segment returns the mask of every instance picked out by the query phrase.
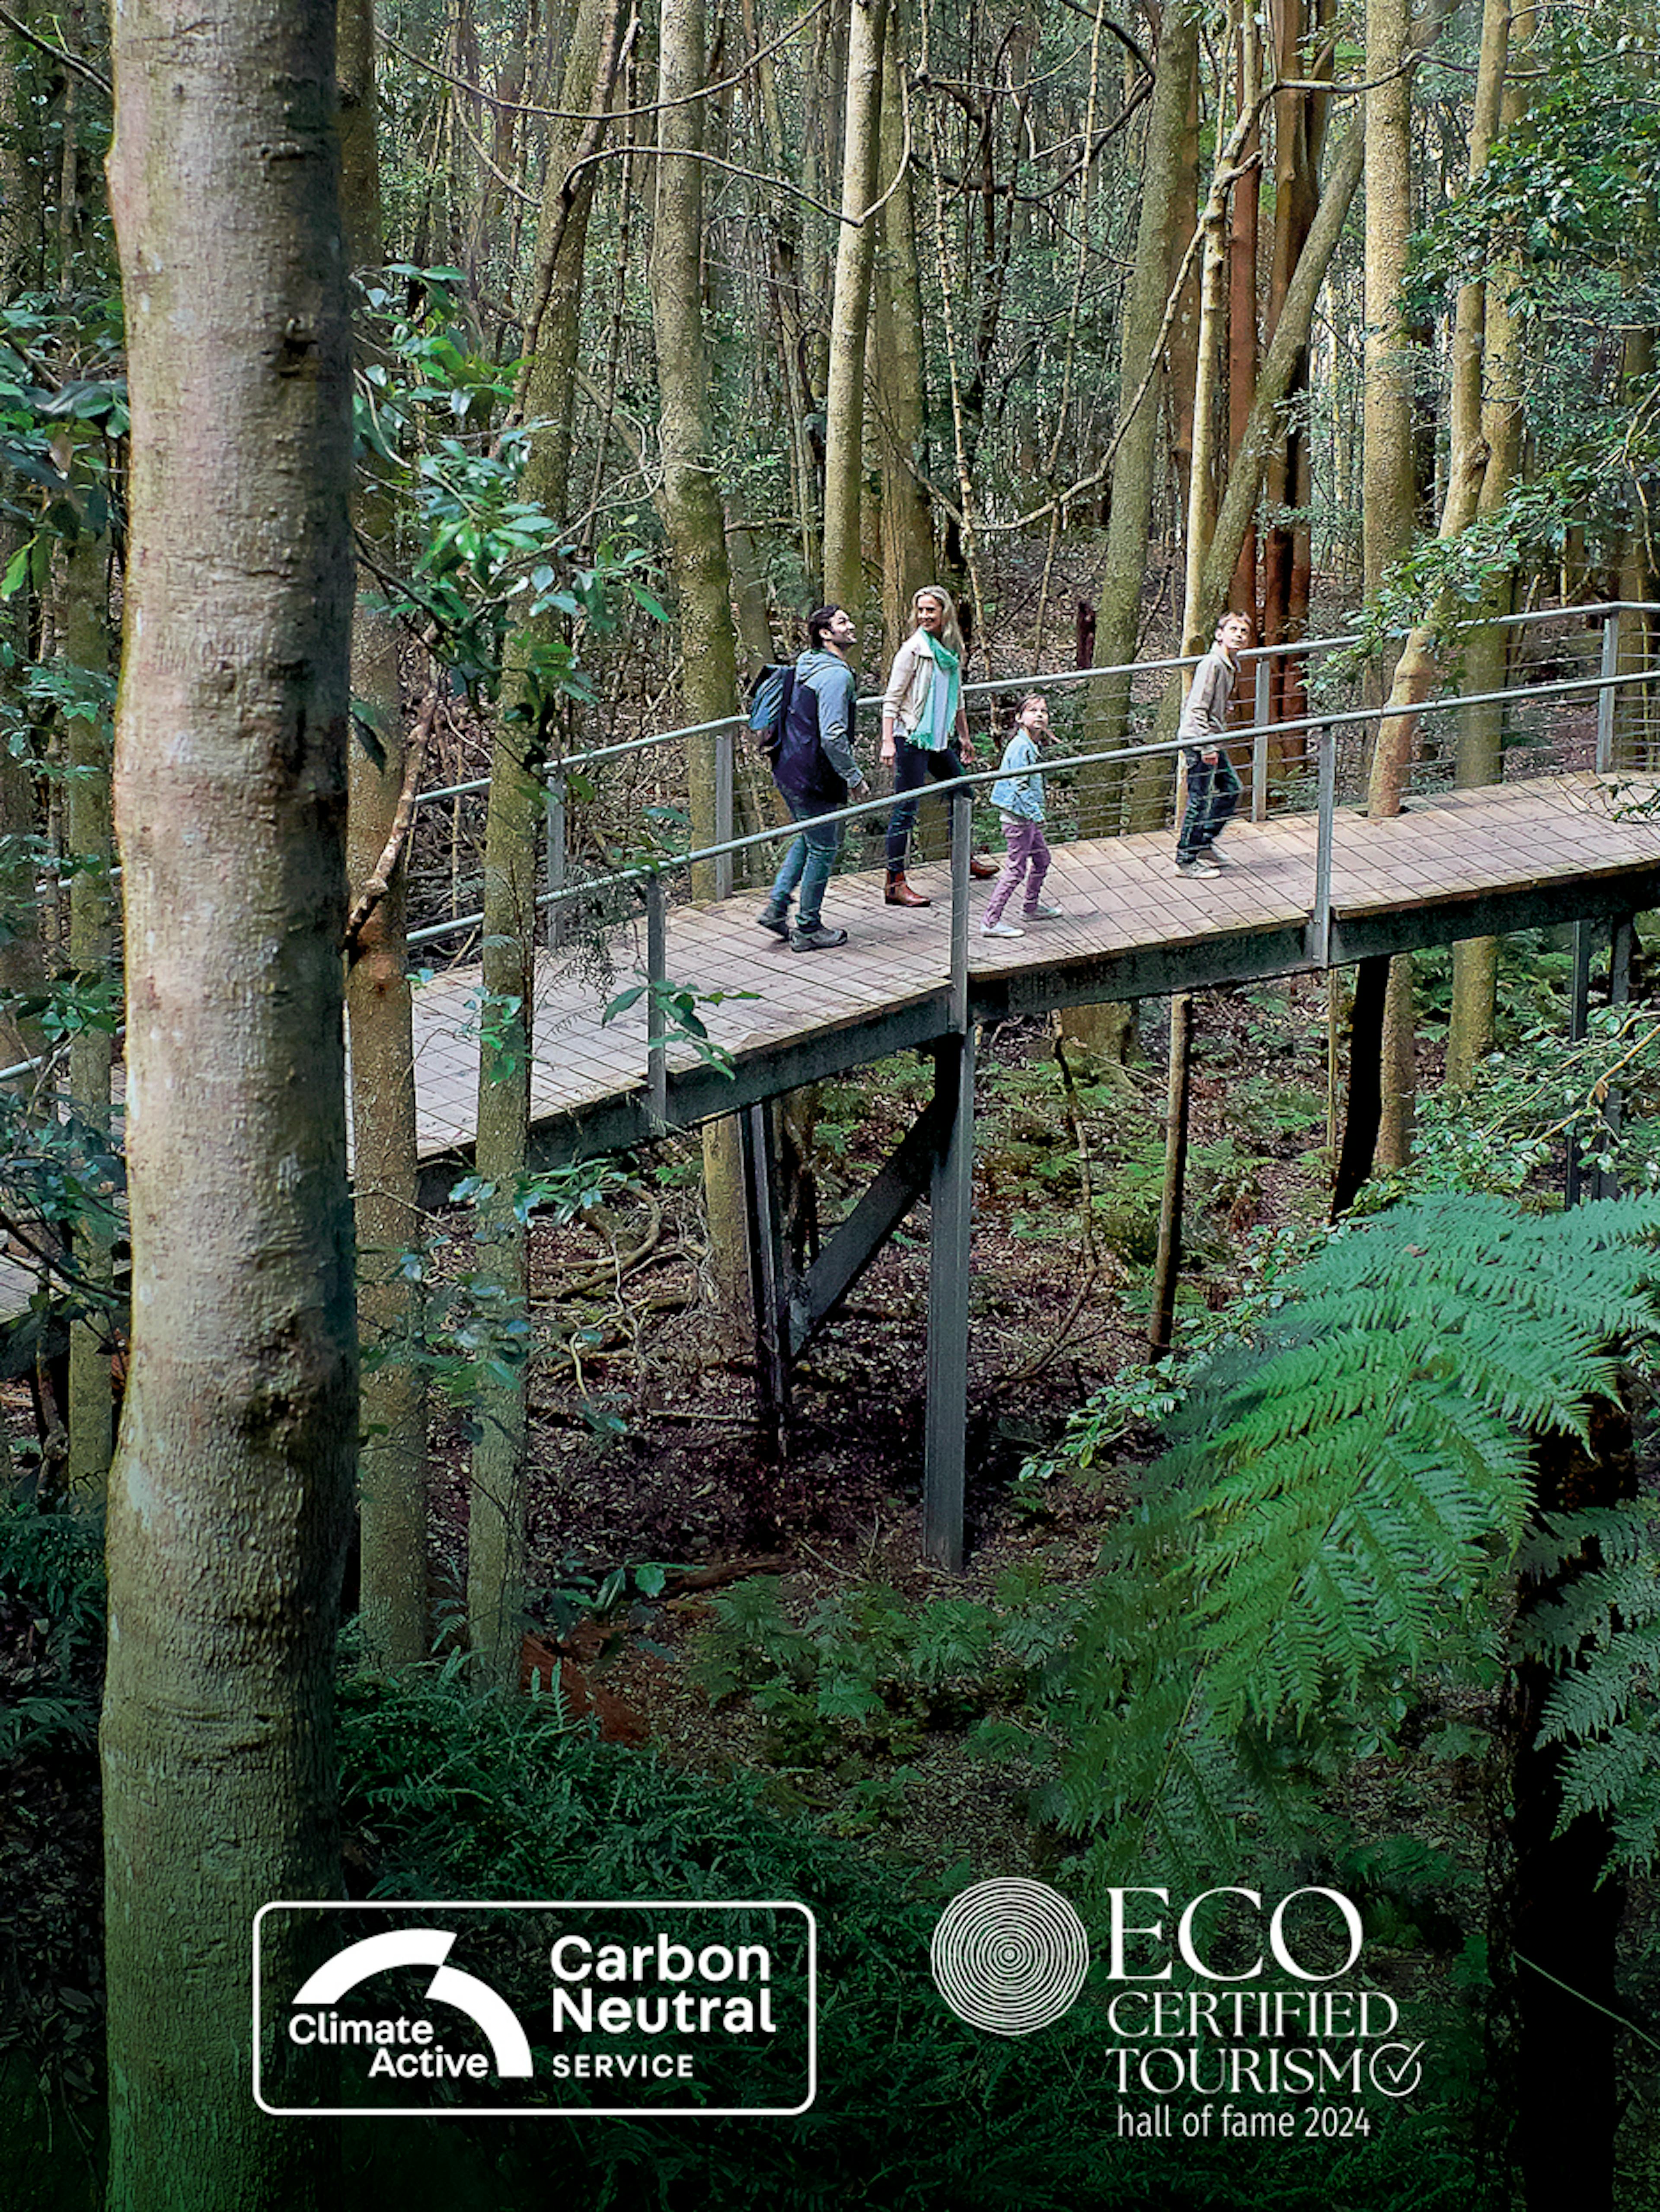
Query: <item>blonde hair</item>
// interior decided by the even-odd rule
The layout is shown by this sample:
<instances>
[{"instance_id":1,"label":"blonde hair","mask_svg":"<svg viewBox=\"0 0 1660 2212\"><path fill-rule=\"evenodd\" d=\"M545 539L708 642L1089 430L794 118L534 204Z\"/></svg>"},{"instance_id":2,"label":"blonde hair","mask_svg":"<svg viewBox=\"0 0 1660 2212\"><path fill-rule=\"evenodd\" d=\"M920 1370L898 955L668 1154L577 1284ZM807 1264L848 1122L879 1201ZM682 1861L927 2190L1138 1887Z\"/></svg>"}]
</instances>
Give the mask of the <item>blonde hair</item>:
<instances>
[{"instance_id":1,"label":"blonde hair","mask_svg":"<svg viewBox=\"0 0 1660 2212\"><path fill-rule=\"evenodd\" d=\"M941 641L960 663L964 659L965 652L964 641L957 619L954 599L951 594L936 584L927 584L919 587L913 594L912 607L914 613L918 601L925 598L935 599L941 606L945 617L940 633Z\"/></svg>"}]
</instances>

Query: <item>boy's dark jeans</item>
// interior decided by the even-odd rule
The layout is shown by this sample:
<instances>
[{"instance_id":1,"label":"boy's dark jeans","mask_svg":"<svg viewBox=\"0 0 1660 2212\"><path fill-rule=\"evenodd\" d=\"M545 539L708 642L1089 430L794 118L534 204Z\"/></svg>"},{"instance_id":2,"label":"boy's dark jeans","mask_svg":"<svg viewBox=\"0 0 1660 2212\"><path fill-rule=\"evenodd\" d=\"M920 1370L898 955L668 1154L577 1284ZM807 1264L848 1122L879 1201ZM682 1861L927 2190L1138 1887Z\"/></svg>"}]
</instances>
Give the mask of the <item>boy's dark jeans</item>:
<instances>
[{"instance_id":1,"label":"boy's dark jeans","mask_svg":"<svg viewBox=\"0 0 1660 2212\"><path fill-rule=\"evenodd\" d=\"M1225 750L1219 750L1215 762L1207 762L1196 750L1187 755L1188 770L1187 799L1176 856L1179 863L1193 861L1207 851L1233 815L1243 789L1241 780Z\"/></svg>"}]
</instances>

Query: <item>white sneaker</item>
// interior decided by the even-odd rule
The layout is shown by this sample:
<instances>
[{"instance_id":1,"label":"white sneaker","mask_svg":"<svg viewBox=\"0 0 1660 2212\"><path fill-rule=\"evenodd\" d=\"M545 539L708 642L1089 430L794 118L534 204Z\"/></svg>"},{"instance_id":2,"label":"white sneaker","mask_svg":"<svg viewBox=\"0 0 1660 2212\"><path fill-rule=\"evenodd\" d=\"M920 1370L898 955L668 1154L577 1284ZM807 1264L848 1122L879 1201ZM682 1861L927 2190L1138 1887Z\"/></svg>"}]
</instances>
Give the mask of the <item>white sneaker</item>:
<instances>
[{"instance_id":1,"label":"white sneaker","mask_svg":"<svg viewBox=\"0 0 1660 2212\"><path fill-rule=\"evenodd\" d=\"M1033 919L1049 920L1062 918L1062 909L1052 903L1040 901L1037 905L1024 909L1025 918L1029 921Z\"/></svg>"},{"instance_id":2,"label":"white sneaker","mask_svg":"<svg viewBox=\"0 0 1660 2212\"><path fill-rule=\"evenodd\" d=\"M1222 870L1208 859L1201 858L1188 861L1178 860L1175 862L1175 872L1179 875L1190 878L1216 878L1220 876Z\"/></svg>"},{"instance_id":3,"label":"white sneaker","mask_svg":"<svg viewBox=\"0 0 1660 2212\"><path fill-rule=\"evenodd\" d=\"M1018 939L1023 937L1024 932L1018 926L1000 920L994 922L982 923L981 933L988 937L1006 939Z\"/></svg>"},{"instance_id":4,"label":"white sneaker","mask_svg":"<svg viewBox=\"0 0 1660 2212\"><path fill-rule=\"evenodd\" d=\"M1203 849L1201 857L1214 866L1220 868L1231 865L1228 856L1222 853L1215 842Z\"/></svg>"}]
</instances>

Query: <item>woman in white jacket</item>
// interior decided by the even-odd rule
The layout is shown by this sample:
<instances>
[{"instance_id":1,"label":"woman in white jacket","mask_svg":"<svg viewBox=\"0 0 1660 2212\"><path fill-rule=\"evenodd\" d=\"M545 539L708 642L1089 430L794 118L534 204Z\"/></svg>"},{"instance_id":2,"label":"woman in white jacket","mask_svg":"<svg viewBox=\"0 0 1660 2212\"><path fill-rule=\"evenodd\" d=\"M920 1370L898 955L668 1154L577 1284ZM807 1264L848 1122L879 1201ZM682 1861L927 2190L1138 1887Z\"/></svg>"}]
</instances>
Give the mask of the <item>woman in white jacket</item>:
<instances>
[{"instance_id":1,"label":"woman in white jacket","mask_svg":"<svg viewBox=\"0 0 1660 2212\"><path fill-rule=\"evenodd\" d=\"M893 764L896 803L889 819L886 842L886 903L925 908L932 902L908 884L904 873L910 834L925 781L958 779L975 760L961 690L962 638L949 596L939 586L928 585L915 593L913 610L916 628L895 656L883 702L881 757ZM988 878L998 872L994 863L976 854L970 863L973 875Z\"/></svg>"}]
</instances>

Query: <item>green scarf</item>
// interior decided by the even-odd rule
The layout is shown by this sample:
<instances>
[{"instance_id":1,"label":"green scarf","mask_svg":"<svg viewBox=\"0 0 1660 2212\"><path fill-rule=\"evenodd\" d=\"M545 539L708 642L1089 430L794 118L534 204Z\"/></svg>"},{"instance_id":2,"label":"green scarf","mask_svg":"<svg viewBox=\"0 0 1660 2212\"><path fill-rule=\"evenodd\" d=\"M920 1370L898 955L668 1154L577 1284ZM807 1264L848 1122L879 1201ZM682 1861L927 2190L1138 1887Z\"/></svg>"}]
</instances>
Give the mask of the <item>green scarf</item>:
<instances>
[{"instance_id":1,"label":"green scarf","mask_svg":"<svg viewBox=\"0 0 1660 2212\"><path fill-rule=\"evenodd\" d=\"M960 687L959 660L937 637L924 633L934 666L934 680L930 682L925 722L912 734L911 742L927 750L943 750L952 741L955 727Z\"/></svg>"}]
</instances>

